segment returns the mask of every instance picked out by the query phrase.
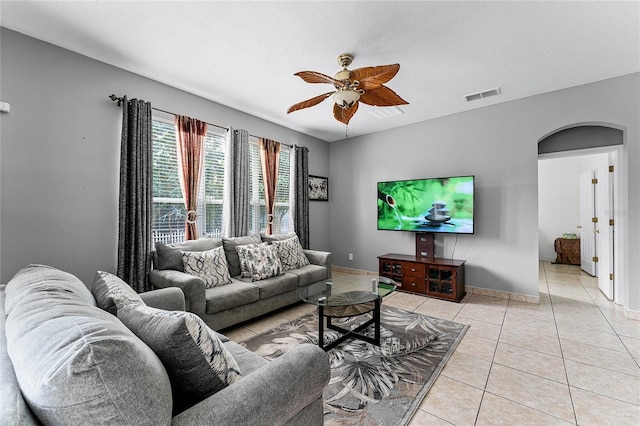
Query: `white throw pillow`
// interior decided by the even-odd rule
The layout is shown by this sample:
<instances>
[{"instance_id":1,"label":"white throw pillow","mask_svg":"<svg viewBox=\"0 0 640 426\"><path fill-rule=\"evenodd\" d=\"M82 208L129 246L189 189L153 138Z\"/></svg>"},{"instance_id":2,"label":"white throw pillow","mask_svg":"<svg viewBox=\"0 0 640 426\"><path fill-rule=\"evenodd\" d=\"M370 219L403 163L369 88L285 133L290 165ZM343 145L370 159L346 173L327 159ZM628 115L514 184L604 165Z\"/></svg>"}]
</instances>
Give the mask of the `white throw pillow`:
<instances>
[{"instance_id":1,"label":"white throw pillow","mask_svg":"<svg viewBox=\"0 0 640 426\"><path fill-rule=\"evenodd\" d=\"M297 236L293 237L285 240L273 241L272 245L275 249L285 271L294 269L311 264L305 254Z\"/></svg>"},{"instance_id":2,"label":"white throw pillow","mask_svg":"<svg viewBox=\"0 0 640 426\"><path fill-rule=\"evenodd\" d=\"M241 269L241 276L256 281L284 274L282 265L273 247L264 242L260 244L254 244L238 246L236 247L239 257Z\"/></svg>"},{"instance_id":3,"label":"white throw pillow","mask_svg":"<svg viewBox=\"0 0 640 426\"><path fill-rule=\"evenodd\" d=\"M231 283L231 280L223 247L218 247L211 250L200 252L182 252L182 257L185 273L199 277L205 282L206 288L210 288Z\"/></svg>"}]
</instances>

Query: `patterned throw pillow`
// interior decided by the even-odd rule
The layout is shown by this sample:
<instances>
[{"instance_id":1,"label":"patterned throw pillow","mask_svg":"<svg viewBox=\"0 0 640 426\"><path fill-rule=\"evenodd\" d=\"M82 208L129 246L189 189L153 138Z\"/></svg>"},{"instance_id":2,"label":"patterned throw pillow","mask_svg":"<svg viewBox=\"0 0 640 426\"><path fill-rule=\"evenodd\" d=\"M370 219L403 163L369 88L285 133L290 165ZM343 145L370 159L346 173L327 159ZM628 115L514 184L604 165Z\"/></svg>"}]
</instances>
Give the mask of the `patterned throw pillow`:
<instances>
[{"instance_id":1,"label":"patterned throw pillow","mask_svg":"<svg viewBox=\"0 0 640 426\"><path fill-rule=\"evenodd\" d=\"M203 320L193 313L181 311L167 311L138 304L129 304L118 309L118 318L135 334L152 349L165 366L173 388L174 404L174 414L180 412L235 382L242 376L234 358L212 329L206 326Z\"/></svg>"},{"instance_id":2,"label":"patterned throw pillow","mask_svg":"<svg viewBox=\"0 0 640 426\"><path fill-rule=\"evenodd\" d=\"M231 280L223 247L218 247L211 250L200 252L182 252L182 257L185 273L199 277L205 282L206 288L210 288L231 283Z\"/></svg>"},{"instance_id":3,"label":"patterned throw pillow","mask_svg":"<svg viewBox=\"0 0 640 426\"><path fill-rule=\"evenodd\" d=\"M284 274L282 265L273 247L264 242L260 244L254 244L238 246L236 247L239 257L242 277L251 278L252 282Z\"/></svg>"},{"instance_id":4,"label":"patterned throw pillow","mask_svg":"<svg viewBox=\"0 0 640 426\"><path fill-rule=\"evenodd\" d=\"M91 291L94 296L96 303L100 308L109 312L115 316L117 311L123 303L138 303L145 304L135 290L120 278L110 273L103 271L97 271Z\"/></svg>"},{"instance_id":5,"label":"patterned throw pillow","mask_svg":"<svg viewBox=\"0 0 640 426\"><path fill-rule=\"evenodd\" d=\"M233 277L241 275L240 261L236 247L244 245L255 244L259 244L262 242L259 234L249 235L251 236L228 237L230 238L223 237L222 242L227 259L230 275Z\"/></svg>"},{"instance_id":6,"label":"patterned throw pillow","mask_svg":"<svg viewBox=\"0 0 640 426\"><path fill-rule=\"evenodd\" d=\"M272 244L275 249L285 271L294 269L311 264L305 254L297 236L293 237L285 240L277 241L273 241Z\"/></svg>"}]
</instances>

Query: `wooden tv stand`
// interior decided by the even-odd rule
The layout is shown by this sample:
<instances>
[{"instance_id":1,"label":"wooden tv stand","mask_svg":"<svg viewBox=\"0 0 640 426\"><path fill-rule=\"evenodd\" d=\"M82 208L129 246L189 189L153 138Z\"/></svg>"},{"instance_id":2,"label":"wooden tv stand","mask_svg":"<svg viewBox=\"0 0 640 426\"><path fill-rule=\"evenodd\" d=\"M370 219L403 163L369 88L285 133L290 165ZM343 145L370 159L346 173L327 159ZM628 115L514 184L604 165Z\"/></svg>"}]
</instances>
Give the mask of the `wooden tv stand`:
<instances>
[{"instance_id":1,"label":"wooden tv stand","mask_svg":"<svg viewBox=\"0 0 640 426\"><path fill-rule=\"evenodd\" d=\"M379 261L379 275L390 278L399 283L399 290L426 295L436 298L458 302L465 296L465 289L464 268L465 260L448 259L429 257L420 257L393 253L389 253L378 257Z\"/></svg>"}]
</instances>

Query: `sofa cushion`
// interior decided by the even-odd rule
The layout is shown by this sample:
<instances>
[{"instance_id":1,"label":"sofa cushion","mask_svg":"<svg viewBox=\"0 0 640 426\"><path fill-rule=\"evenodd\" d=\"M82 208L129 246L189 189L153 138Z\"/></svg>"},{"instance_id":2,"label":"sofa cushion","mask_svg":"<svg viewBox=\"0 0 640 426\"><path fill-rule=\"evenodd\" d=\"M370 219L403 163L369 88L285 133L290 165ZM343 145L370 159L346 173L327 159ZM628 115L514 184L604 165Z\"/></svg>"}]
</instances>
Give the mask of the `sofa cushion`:
<instances>
[{"instance_id":1,"label":"sofa cushion","mask_svg":"<svg viewBox=\"0 0 640 426\"><path fill-rule=\"evenodd\" d=\"M237 237L222 238L222 242L225 252L228 264L230 274L232 277L239 276L241 272L240 262L236 248L238 246L252 244L257 244L261 243L260 235L256 234L257 235Z\"/></svg>"},{"instance_id":2,"label":"sofa cushion","mask_svg":"<svg viewBox=\"0 0 640 426\"><path fill-rule=\"evenodd\" d=\"M82 291L77 289L78 280L61 271L41 266L21 270L6 286L7 301L14 307L6 320L7 350L23 395L32 410L43 424L85 425L90 424L119 424L170 425L172 403L170 382L164 367L153 351L112 315L86 301ZM18 301L14 298L27 294ZM90 291L80 284L86 293Z\"/></svg>"},{"instance_id":3,"label":"sofa cushion","mask_svg":"<svg viewBox=\"0 0 640 426\"><path fill-rule=\"evenodd\" d=\"M272 297L298 289L298 276L289 273L285 273L278 276L272 277L257 281L252 281L251 283L258 287L259 291L260 299L266 299ZM251 280L250 278L241 278L239 279L245 282Z\"/></svg>"},{"instance_id":4,"label":"sofa cushion","mask_svg":"<svg viewBox=\"0 0 640 426\"><path fill-rule=\"evenodd\" d=\"M135 290L120 278L114 275L104 271L97 271L91 291L95 298L97 305L102 309L116 316L118 306L124 301L145 304Z\"/></svg>"},{"instance_id":5,"label":"sofa cushion","mask_svg":"<svg viewBox=\"0 0 640 426\"><path fill-rule=\"evenodd\" d=\"M298 286L302 287L307 286L316 282L328 279L327 278L327 269L323 266L312 264L310 264L305 266L295 269L287 271L287 274L297 275L298 279Z\"/></svg>"},{"instance_id":6,"label":"sofa cushion","mask_svg":"<svg viewBox=\"0 0 640 426\"><path fill-rule=\"evenodd\" d=\"M130 304L119 308L118 318L126 325L152 349L163 363L170 377L174 396L174 413L178 413L240 379L240 371L236 362L229 351L213 331L194 313L179 311L166 311L139 304Z\"/></svg>"},{"instance_id":7,"label":"sofa cushion","mask_svg":"<svg viewBox=\"0 0 640 426\"><path fill-rule=\"evenodd\" d=\"M236 246L241 266L241 276L244 278L251 278L252 281L257 281L283 274L284 272L282 265L274 249L274 248L265 243Z\"/></svg>"},{"instance_id":8,"label":"sofa cushion","mask_svg":"<svg viewBox=\"0 0 640 426\"><path fill-rule=\"evenodd\" d=\"M285 271L287 271L305 266L310 264L309 260L305 254L297 236L287 239L273 241L272 245L275 249Z\"/></svg>"},{"instance_id":9,"label":"sofa cushion","mask_svg":"<svg viewBox=\"0 0 640 426\"><path fill-rule=\"evenodd\" d=\"M31 425L40 425L40 423L28 406L21 393L19 384L16 377L13 365L7 352L6 331L5 299L6 293L5 291L6 285L0 285L0 420L0 424L28 426Z\"/></svg>"},{"instance_id":10,"label":"sofa cushion","mask_svg":"<svg viewBox=\"0 0 640 426\"><path fill-rule=\"evenodd\" d=\"M206 290L205 296L206 300L206 314L213 314L240 306L249 304L260 300L260 291L259 287L252 283L244 282L236 279L232 279L232 283L228 285L215 287Z\"/></svg>"},{"instance_id":11,"label":"sofa cushion","mask_svg":"<svg viewBox=\"0 0 640 426\"><path fill-rule=\"evenodd\" d=\"M250 374L254 371L262 367L268 363L267 359L256 353L248 350L247 348L235 342L229 340L223 344L229 351L237 363L244 377Z\"/></svg>"},{"instance_id":12,"label":"sofa cushion","mask_svg":"<svg viewBox=\"0 0 640 426\"><path fill-rule=\"evenodd\" d=\"M162 270L174 270L183 271L182 254L181 250L175 248L170 245L162 243L155 243L154 264L155 269Z\"/></svg>"},{"instance_id":13,"label":"sofa cushion","mask_svg":"<svg viewBox=\"0 0 640 426\"><path fill-rule=\"evenodd\" d=\"M162 270L170 269L184 272L182 256L182 252L198 252L210 250L222 246L222 240L219 238L203 238L195 240L190 240L179 243L166 244L160 243L155 243L154 264L155 269Z\"/></svg>"},{"instance_id":14,"label":"sofa cushion","mask_svg":"<svg viewBox=\"0 0 640 426\"><path fill-rule=\"evenodd\" d=\"M214 249L201 252L182 252L182 257L184 268L184 272L188 274L200 277L205 283L206 288L214 287L231 283L231 279L223 247L222 246Z\"/></svg>"},{"instance_id":15,"label":"sofa cushion","mask_svg":"<svg viewBox=\"0 0 640 426\"><path fill-rule=\"evenodd\" d=\"M298 235L294 232L295 233L277 234L273 234L269 235L265 234L260 234L260 237L263 242L268 242L266 243L271 244L275 241L280 241L289 239L297 236Z\"/></svg>"},{"instance_id":16,"label":"sofa cushion","mask_svg":"<svg viewBox=\"0 0 640 426\"><path fill-rule=\"evenodd\" d=\"M6 300L5 305L6 315L10 314L14 306L30 298L40 298L43 292L52 291L58 296L74 301L81 301L88 305L96 305L95 299L87 287L78 278L71 274L46 265L31 264L18 272L11 280L12 285L6 287ZM60 293L61 289L65 293Z\"/></svg>"}]
</instances>

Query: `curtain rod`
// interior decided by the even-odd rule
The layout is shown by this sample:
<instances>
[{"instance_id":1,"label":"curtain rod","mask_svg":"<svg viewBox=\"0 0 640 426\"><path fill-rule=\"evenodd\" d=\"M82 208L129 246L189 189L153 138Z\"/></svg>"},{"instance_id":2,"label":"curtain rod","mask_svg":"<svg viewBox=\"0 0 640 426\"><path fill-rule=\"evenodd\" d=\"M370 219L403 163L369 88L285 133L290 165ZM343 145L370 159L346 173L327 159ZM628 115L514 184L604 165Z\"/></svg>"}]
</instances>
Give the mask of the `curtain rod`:
<instances>
[{"instance_id":1,"label":"curtain rod","mask_svg":"<svg viewBox=\"0 0 640 426\"><path fill-rule=\"evenodd\" d=\"M117 97L114 93L108 97L113 101L118 103L116 104L120 107L125 97ZM151 109L161 112L175 116L181 114L178 114L168 111L153 107ZM216 124L206 122L208 125L216 127L224 130L228 130L228 127L221 126ZM288 147L293 149L293 145L288 144L279 142L280 144ZM256 136L249 133L249 136L260 139L261 137Z\"/></svg>"}]
</instances>

